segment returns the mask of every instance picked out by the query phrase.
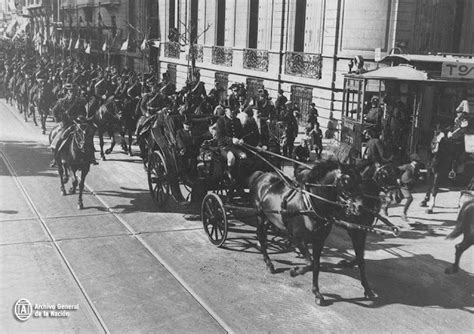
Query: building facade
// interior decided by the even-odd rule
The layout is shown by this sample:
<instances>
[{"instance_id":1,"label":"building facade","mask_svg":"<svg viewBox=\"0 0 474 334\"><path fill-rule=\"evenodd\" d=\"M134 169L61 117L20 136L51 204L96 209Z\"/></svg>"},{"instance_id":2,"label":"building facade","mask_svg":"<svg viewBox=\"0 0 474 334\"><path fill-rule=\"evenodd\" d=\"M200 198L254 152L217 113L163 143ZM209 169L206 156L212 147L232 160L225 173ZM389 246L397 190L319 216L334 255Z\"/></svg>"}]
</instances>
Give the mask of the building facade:
<instances>
[{"instance_id":1,"label":"building facade","mask_svg":"<svg viewBox=\"0 0 474 334\"><path fill-rule=\"evenodd\" d=\"M313 101L319 111L321 125L325 128L331 112L339 119L342 106L343 73L348 73L350 61L356 56L363 56L365 70L376 69L376 61L394 50L405 53L445 52L452 53L474 53L472 21L474 8L470 0L246 0L160 0L158 11L161 45L158 59L161 72L168 71L178 87L185 84L192 53L208 90L218 84L226 90L233 82L245 82L252 93L262 87L268 90L271 97L276 98L278 89L282 89L289 98L298 103L302 112L302 121L306 121L308 105ZM179 41L168 39L176 30L182 35Z\"/></svg>"}]
</instances>

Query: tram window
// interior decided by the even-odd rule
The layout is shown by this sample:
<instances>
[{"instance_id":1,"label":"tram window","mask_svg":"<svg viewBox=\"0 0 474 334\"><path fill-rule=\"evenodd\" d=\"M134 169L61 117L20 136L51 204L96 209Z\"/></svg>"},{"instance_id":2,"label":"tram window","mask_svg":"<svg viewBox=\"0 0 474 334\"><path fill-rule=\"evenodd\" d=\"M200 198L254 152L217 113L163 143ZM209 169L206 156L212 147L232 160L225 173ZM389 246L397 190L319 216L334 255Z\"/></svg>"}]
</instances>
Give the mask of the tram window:
<instances>
[{"instance_id":1,"label":"tram window","mask_svg":"<svg viewBox=\"0 0 474 334\"><path fill-rule=\"evenodd\" d=\"M346 102L345 109L345 117L351 118L356 120L360 120L361 118L361 106L360 108L361 100L361 96L360 92L353 90L349 90L346 92L345 101Z\"/></svg>"}]
</instances>

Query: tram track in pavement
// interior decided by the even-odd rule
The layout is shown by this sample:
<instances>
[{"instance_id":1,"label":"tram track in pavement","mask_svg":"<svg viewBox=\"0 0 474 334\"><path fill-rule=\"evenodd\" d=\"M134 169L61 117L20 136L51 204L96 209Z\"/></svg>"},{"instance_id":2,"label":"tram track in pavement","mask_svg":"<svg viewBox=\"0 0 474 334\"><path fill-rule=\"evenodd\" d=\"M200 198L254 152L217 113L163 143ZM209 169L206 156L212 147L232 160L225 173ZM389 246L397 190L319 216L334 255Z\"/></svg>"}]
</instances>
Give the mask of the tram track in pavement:
<instances>
[{"instance_id":1,"label":"tram track in pavement","mask_svg":"<svg viewBox=\"0 0 474 334\"><path fill-rule=\"evenodd\" d=\"M85 181L84 193L88 193L98 201L107 212L96 214L92 214L89 216L111 216L126 229L127 233L118 235L127 235L135 239L177 282L209 315L226 333L234 333L231 327L208 305L206 301L197 294L194 290L162 256L151 247L141 235L144 235L157 232L138 232L123 218L116 212L111 207L102 196L91 187L92 186ZM83 296L105 332L110 333L103 319L91 300L59 245L58 241L82 239L91 239L91 237L56 239L48 227L46 221L49 217L42 217L18 176L6 154L0 150L0 155L13 179L25 199L46 233L50 239L59 255L78 286ZM28 128L22 119L13 111L14 107L8 106L6 109L12 114L23 127ZM63 215L51 218L76 217L69 215ZM187 228L182 231L196 230L199 228ZM105 238L110 237L110 235L95 237L98 238ZM38 144L43 144L39 140ZM169 231L160 231L159 233L165 232ZM84 215L85 218L90 215ZM2 100L2 104L6 105Z\"/></svg>"},{"instance_id":2,"label":"tram track in pavement","mask_svg":"<svg viewBox=\"0 0 474 334\"><path fill-rule=\"evenodd\" d=\"M50 240L46 242L50 242L66 267L73 280L79 289L82 296L85 300L90 312L93 314L100 325L102 330L106 333L110 333L110 332L104 320L96 308L93 303L72 267L51 231L48 227L44 218L40 214L35 204L23 185L13 167L9 159L3 151L0 151L0 156L3 161L15 184L20 191L30 209L39 221L43 230Z\"/></svg>"}]
</instances>

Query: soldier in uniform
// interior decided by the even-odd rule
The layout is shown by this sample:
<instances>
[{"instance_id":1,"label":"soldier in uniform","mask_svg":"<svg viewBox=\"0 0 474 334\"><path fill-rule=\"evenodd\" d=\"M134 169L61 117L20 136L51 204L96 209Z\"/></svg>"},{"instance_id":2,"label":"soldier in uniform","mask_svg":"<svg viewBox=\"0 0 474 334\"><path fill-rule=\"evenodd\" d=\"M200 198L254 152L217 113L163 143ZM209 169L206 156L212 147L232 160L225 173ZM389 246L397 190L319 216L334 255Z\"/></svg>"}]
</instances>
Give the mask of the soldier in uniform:
<instances>
[{"instance_id":1,"label":"soldier in uniform","mask_svg":"<svg viewBox=\"0 0 474 334\"><path fill-rule=\"evenodd\" d=\"M140 111L141 116L138 121L135 135L136 135L138 142L143 128L147 120L152 114L156 113L157 109L152 104L148 103L153 100L159 92L158 91L158 86L154 77L150 77L146 82L146 83L149 88L150 92L145 94L138 103L138 107Z\"/></svg>"},{"instance_id":2,"label":"soldier in uniform","mask_svg":"<svg viewBox=\"0 0 474 334\"><path fill-rule=\"evenodd\" d=\"M52 110L55 115L61 115L60 129L52 140L50 147L53 151L55 155L60 147L63 140L67 138L71 130L71 125L73 125L75 119L81 116L86 117L86 112L85 107L86 101L83 99L77 96L78 88L75 84L66 84L65 87L67 91L67 95L56 103ZM54 167L55 158L52 163Z\"/></svg>"},{"instance_id":3,"label":"soldier in uniform","mask_svg":"<svg viewBox=\"0 0 474 334\"><path fill-rule=\"evenodd\" d=\"M162 81L159 85L158 87L161 94L168 96L173 95L176 91L176 87L171 81L170 75L168 72L164 72L162 76Z\"/></svg>"}]
</instances>

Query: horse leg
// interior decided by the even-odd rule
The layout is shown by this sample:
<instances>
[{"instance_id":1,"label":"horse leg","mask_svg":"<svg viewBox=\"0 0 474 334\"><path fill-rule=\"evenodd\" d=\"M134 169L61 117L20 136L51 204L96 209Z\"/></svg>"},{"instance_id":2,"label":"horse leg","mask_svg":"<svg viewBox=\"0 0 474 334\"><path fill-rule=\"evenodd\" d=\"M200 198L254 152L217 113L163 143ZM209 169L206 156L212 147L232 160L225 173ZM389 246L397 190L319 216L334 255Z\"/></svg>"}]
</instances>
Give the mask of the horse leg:
<instances>
[{"instance_id":1,"label":"horse leg","mask_svg":"<svg viewBox=\"0 0 474 334\"><path fill-rule=\"evenodd\" d=\"M66 195L65 184L63 177L63 166L60 160L58 159L57 158L56 165L57 163L58 172L60 180L60 190L62 195L64 196Z\"/></svg>"},{"instance_id":2,"label":"horse leg","mask_svg":"<svg viewBox=\"0 0 474 334\"><path fill-rule=\"evenodd\" d=\"M31 111L33 120L35 126L39 126L38 125L36 118L36 109L37 108L33 107L30 106Z\"/></svg>"},{"instance_id":3,"label":"horse leg","mask_svg":"<svg viewBox=\"0 0 474 334\"><path fill-rule=\"evenodd\" d=\"M111 140L111 144L110 148L105 151L105 154L110 154L112 152L115 145L116 144L115 139L114 133L110 128L108 131Z\"/></svg>"},{"instance_id":4,"label":"horse leg","mask_svg":"<svg viewBox=\"0 0 474 334\"><path fill-rule=\"evenodd\" d=\"M28 110L27 105L26 107L23 103L19 104L21 105L21 110L22 108L24 115L24 119L26 123L28 120L28 112L27 108Z\"/></svg>"},{"instance_id":5,"label":"horse leg","mask_svg":"<svg viewBox=\"0 0 474 334\"><path fill-rule=\"evenodd\" d=\"M312 291L315 296L315 301L318 305L323 306L325 305L325 301L324 297L320 292L318 280L319 280L320 263L320 259L321 255L324 245L325 241L331 230L331 225L328 227L324 228L317 231L312 231L313 237L312 235L313 247L313 280Z\"/></svg>"},{"instance_id":6,"label":"horse leg","mask_svg":"<svg viewBox=\"0 0 474 334\"><path fill-rule=\"evenodd\" d=\"M128 150L129 156L133 156L132 147L132 137L133 131L130 129L128 129Z\"/></svg>"},{"instance_id":7,"label":"horse leg","mask_svg":"<svg viewBox=\"0 0 474 334\"><path fill-rule=\"evenodd\" d=\"M99 140L100 150L100 155L102 160L104 161L106 160L103 148L104 145L103 132L100 128L98 131Z\"/></svg>"},{"instance_id":8,"label":"horse leg","mask_svg":"<svg viewBox=\"0 0 474 334\"><path fill-rule=\"evenodd\" d=\"M294 243L297 247L303 256L305 260L306 264L307 265L301 268L297 267L296 267L290 270L290 274L293 278L294 277L298 275L302 275L311 270L313 262L312 258L306 243L301 239L296 240L295 238Z\"/></svg>"},{"instance_id":9,"label":"horse leg","mask_svg":"<svg viewBox=\"0 0 474 334\"><path fill-rule=\"evenodd\" d=\"M471 246L474 244L474 235L469 238L465 235L461 243L457 244L455 247L455 261L452 266L445 269L445 273L448 274L453 274L458 272L459 268L459 264L461 256L465 250L466 250Z\"/></svg>"},{"instance_id":10,"label":"horse leg","mask_svg":"<svg viewBox=\"0 0 474 334\"><path fill-rule=\"evenodd\" d=\"M432 195L431 199L428 203L428 208L426 211L426 213L431 214L433 213L436 201L437 191L438 193L439 181L439 173L435 172L433 176L433 181L431 189L431 195Z\"/></svg>"},{"instance_id":11,"label":"horse leg","mask_svg":"<svg viewBox=\"0 0 474 334\"><path fill-rule=\"evenodd\" d=\"M83 193L85 182L86 177L90 169L90 165L88 164L82 168L81 171L81 179L79 185L78 207L79 211L80 210L84 208L82 194L83 196Z\"/></svg>"},{"instance_id":12,"label":"horse leg","mask_svg":"<svg viewBox=\"0 0 474 334\"><path fill-rule=\"evenodd\" d=\"M356 260L360 271L360 275L361 283L364 289L364 294L365 298L372 300L376 298L377 296L371 289L367 280L365 270L365 262L364 257L366 237L366 232L356 230L358 231L352 231L349 233L351 237L356 256Z\"/></svg>"},{"instance_id":13,"label":"horse leg","mask_svg":"<svg viewBox=\"0 0 474 334\"><path fill-rule=\"evenodd\" d=\"M264 261L270 273L274 274L275 273L275 269L268 255L266 241L267 243L267 229L266 218L261 214L260 213L257 217L258 221L257 234L257 239L259 240L261 251L263 255Z\"/></svg>"},{"instance_id":14,"label":"horse leg","mask_svg":"<svg viewBox=\"0 0 474 334\"><path fill-rule=\"evenodd\" d=\"M46 114L39 110L38 109L38 113L40 117L41 128L42 130L42 134L45 134L46 132L46 126L45 128L46 120Z\"/></svg>"},{"instance_id":15,"label":"horse leg","mask_svg":"<svg viewBox=\"0 0 474 334\"><path fill-rule=\"evenodd\" d=\"M70 194L75 194L76 192L77 187L78 183L76 172L76 169L72 169L72 179L73 177L72 185L70 189Z\"/></svg>"}]
</instances>

